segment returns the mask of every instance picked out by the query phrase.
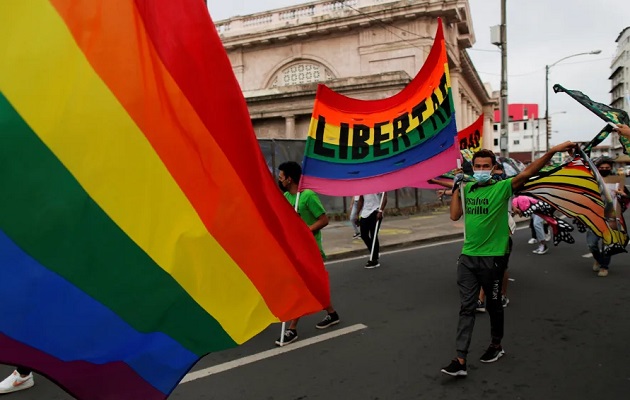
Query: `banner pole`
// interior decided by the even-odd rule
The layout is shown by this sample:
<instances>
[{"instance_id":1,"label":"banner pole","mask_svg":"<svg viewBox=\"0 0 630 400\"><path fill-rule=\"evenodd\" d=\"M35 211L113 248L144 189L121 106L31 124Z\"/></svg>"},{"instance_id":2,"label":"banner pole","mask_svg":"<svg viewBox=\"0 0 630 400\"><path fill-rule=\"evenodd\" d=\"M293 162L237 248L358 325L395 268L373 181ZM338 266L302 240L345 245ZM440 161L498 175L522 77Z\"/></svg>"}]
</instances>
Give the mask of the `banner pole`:
<instances>
[{"instance_id":1,"label":"banner pole","mask_svg":"<svg viewBox=\"0 0 630 400\"><path fill-rule=\"evenodd\" d=\"M371 248L370 261L373 261L374 250L376 241L377 240L378 232L380 228L381 220L377 220L377 221L374 234L373 241ZM379 210L382 210L385 193L386 192L383 192L381 198L380 204L379 206Z\"/></svg>"}]
</instances>

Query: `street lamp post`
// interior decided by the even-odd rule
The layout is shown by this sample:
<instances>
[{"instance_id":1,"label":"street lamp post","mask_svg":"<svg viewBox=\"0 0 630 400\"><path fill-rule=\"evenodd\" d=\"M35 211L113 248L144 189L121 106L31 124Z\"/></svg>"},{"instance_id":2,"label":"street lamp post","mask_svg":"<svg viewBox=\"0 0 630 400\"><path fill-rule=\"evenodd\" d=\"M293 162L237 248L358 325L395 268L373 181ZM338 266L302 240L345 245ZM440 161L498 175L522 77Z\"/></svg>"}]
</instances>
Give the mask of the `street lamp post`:
<instances>
[{"instance_id":1,"label":"street lamp post","mask_svg":"<svg viewBox=\"0 0 630 400\"><path fill-rule=\"evenodd\" d=\"M546 151L549 151L550 145L551 128L549 122L549 72L550 68L567 59L570 58L583 55L593 55L600 54L602 50L594 50L594 51L578 53L565 57L551 64L545 66L545 113L546 135Z\"/></svg>"}]
</instances>

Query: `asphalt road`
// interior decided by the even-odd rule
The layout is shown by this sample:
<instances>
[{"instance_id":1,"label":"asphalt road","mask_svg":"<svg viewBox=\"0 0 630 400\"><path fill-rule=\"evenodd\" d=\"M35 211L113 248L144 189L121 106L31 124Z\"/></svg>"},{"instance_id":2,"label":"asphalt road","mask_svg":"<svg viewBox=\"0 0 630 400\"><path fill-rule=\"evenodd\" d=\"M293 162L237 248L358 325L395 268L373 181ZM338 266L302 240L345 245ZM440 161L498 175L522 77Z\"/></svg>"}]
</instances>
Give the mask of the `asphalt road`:
<instances>
[{"instance_id":1,"label":"asphalt road","mask_svg":"<svg viewBox=\"0 0 630 400\"><path fill-rule=\"evenodd\" d=\"M192 371L204 371L208 368L226 369L225 363L257 355L261 360L180 384L170 398L175 400L210 399L310 399L616 399L626 399L630 390L630 370L626 364L630 349L625 341L630 332L630 254L614 256L609 277L599 279L591 269L592 259L582 257L588 253L583 234L575 233L576 245L561 244L542 256L531 254L534 247L527 244L529 229L520 229L514 237L515 244L510 264L511 281L508 294L511 301L506 313L505 356L494 364L482 364L477 360L489 343L489 322L487 314L479 314L471 346L467 378L452 378L439 372L454 356L454 342L459 304L455 276L455 265L462 243L457 241L381 255L382 268L371 270L363 269L364 258L328 263L333 301L343 322L327 331L317 331L314 326L324 314L308 316L300 321L298 341L285 347L278 355L273 344L281 329L275 324L241 347L206 356ZM10 399L72 399L42 376L36 376L35 388L10 395ZM0 373L9 374L11 367L1 366ZM321 342L309 344L315 338L327 338Z\"/></svg>"}]
</instances>

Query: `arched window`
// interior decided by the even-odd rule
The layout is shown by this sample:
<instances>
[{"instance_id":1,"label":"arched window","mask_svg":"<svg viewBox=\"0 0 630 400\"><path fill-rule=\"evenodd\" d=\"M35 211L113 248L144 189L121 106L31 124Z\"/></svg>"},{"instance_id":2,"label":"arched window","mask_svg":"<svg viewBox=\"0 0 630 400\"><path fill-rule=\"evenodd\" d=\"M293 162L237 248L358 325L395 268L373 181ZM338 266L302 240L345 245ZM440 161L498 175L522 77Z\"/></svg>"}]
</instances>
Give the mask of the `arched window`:
<instances>
[{"instance_id":1,"label":"arched window","mask_svg":"<svg viewBox=\"0 0 630 400\"><path fill-rule=\"evenodd\" d=\"M333 79L334 77L330 70L322 65L311 62L305 62L303 61L286 66L275 75L271 82L270 87L275 87L297 85L319 82L322 82Z\"/></svg>"}]
</instances>

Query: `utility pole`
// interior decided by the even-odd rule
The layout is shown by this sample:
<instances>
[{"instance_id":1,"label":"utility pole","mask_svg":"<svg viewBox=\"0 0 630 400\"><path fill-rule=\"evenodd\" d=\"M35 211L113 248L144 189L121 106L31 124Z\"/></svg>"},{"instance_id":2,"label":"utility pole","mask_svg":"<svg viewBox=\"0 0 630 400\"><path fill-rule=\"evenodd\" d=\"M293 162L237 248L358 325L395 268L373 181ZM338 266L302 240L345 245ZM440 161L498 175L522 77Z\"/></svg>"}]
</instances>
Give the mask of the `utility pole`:
<instances>
[{"instance_id":1,"label":"utility pole","mask_svg":"<svg viewBox=\"0 0 630 400\"><path fill-rule=\"evenodd\" d=\"M506 13L506 0L501 0L501 45L501 77L500 100L500 111L501 115L500 132L500 155L503 157L509 157L508 144L508 105L507 62L507 36Z\"/></svg>"},{"instance_id":2,"label":"utility pole","mask_svg":"<svg viewBox=\"0 0 630 400\"><path fill-rule=\"evenodd\" d=\"M551 132L551 124L549 118L549 72L550 66L546 64L545 69L545 116L546 136L545 134L546 140L546 151L549 151L550 146Z\"/></svg>"}]
</instances>

